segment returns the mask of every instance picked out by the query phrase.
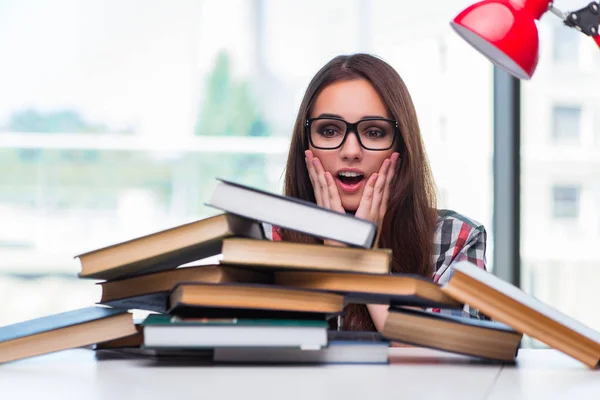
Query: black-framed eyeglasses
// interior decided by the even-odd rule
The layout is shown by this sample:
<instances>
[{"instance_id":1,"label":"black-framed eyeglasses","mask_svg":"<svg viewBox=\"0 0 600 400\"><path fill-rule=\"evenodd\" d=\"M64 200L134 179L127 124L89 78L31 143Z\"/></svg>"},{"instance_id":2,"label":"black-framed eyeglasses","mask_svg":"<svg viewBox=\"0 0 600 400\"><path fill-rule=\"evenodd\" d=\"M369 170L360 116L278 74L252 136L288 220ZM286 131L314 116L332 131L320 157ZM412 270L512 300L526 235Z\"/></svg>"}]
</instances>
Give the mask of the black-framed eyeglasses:
<instances>
[{"instance_id":1,"label":"black-framed eyeglasses","mask_svg":"<svg viewBox=\"0 0 600 400\"><path fill-rule=\"evenodd\" d=\"M391 149L394 146L399 129L397 121L389 119L377 117L371 117L362 119L354 123L350 123L341 118L335 117L317 117L306 120L305 127L310 143L314 148L326 150L333 150L341 147L346 140L349 131L356 133L358 141L364 149L374 151L382 151Z\"/></svg>"}]
</instances>

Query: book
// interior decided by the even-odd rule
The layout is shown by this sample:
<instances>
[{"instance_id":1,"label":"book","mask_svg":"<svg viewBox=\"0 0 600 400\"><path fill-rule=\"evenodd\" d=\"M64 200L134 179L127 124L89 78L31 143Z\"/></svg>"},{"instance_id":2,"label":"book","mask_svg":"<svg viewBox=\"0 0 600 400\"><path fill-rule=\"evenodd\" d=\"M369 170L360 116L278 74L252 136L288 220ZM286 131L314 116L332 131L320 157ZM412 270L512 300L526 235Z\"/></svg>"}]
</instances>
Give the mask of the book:
<instances>
[{"instance_id":1,"label":"book","mask_svg":"<svg viewBox=\"0 0 600 400\"><path fill-rule=\"evenodd\" d=\"M223 239L232 236L240 236L258 239L264 239L264 232L261 224L238 216L222 214L172 228L78 255L81 265L80 278L88 278L102 280L111 280L172 269L187 263L220 254Z\"/></svg>"},{"instance_id":2,"label":"book","mask_svg":"<svg viewBox=\"0 0 600 400\"><path fill-rule=\"evenodd\" d=\"M329 239L341 242L355 247L372 248L377 232L377 226L374 222L358 218L350 214L344 214L320 207L313 203L290 197L271 193L222 179L217 179L217 184L207 205L234 214L283 228L292 230L323 239Z\"/></svg>"},{"instance_id":3,"label":"book","mask_svg":"<svg viewBox=\"0 0 600 400\"><path fill-rule=\"evenodd\" d=\"M144 335L144 348L175 348L179 349L202 348L231 347L301 347L318 348L327 345L327 325L325 321L295 320L251 319L182 319L174 318L168 315L156 315L149 315L143 323Z\"/></svg>"},{"instance_id":4,"label":"book","mask_svg":"<svg viewBox=\"0 0 600 400\"><path fill-rule=\"evenodd\" d=\"M223 241L221 264L248 266L256 268L271 269L299 269L341 271L366 272L385 274L389 273L390 269L392 253L390 249L366 249L332 246L326 246L319 244L308 244L278 241L260 240L237 238L228 238Z\"/></svg>"},{"instance_id":5,"label":"book","mask_svg":"<svg viewBox=\"0 0 600 400\"><path fill-rule=\"evenodd\" d=\"M140 324L136 324L136 334L107 341L95 344L94 349L97 350L121 349L126 348L139 348L143 343L143 328Z\"/></svg>"},{"instance_id":6,"label":"book","mask_svg":"<svg viewBox=\"0 0 600 400\"><path fill-rule=\"evenodd\" d=\"M475 319L467 317L448 315L401 307L390 307L382 332L383 336L389 340L461 354L507 363L514 363L522 337L521 333L514 330L507 325L499 322Z\"/></svg>"},{"instance_id":7,"label":"book","mask_svg":"<svg viewBox=\"0 0 600 400\"><path fill-rule=\"evenodd\" d=\"M450 280L441 288L449 295L481 311L495 320L503 322L518 331L537 339L551 347L563 352L580 361L592 369L600 366L600 333L590 328L530 295L511 284L483 270L468 262L456 263Z\"/></svg>"},{"instance_id":8,"label":"book","mask_svg":"<svg viewBox=\"0 0 600 400\"><path fill-rule=\"evenodd\" d=\"M282 310L262 309L227 307L210 307L194 305L179 304L169 309L169 314L178 317L190 319L264 319L309 320L321 320L325 321L340 314L323 313L302 311L292 311Z\"/></svg>"},{"instance_id":9,"label":"book","mask_svg":"<svg viewBox=\"0 0 600 400\"><path fill-rule=\"evenodd\" d=\"M202 365L209 366L213 363L213 348L192 348L188 349L170 348L147 348L142 345L140 346L101 348L97 348L95 354L95 358L99 360L138 359L149 363L154 366L171 364L178 367L184 366L198 366Z\"/></svg>"},{"instance_id":10,"label":"book","mask_svg":"<svg viewBox=\"0 0 600 400\"><path fill-rule=\"evenodd\" d=\"M102 289L102 295L99 303L116 308L131 309L141 309L164 313L168 308L168 296L172 289L180 282L201 282L214 283L237 282L260 283L269 283L272 279L270 274L254 270L237 268L220 265L205 265L207 266L188 267L137 276L128 278L98 283Z\"/></svg>"},{"instance_id":11,"label":"book","mask_svg":"<svg viewBox=\"0 0 600 400\"><path fill-rule=\"evenodd\" d=\"M35 356L72 348L87 346L115 339L123 338L138 333L131 314L126 311L100 307L88 307L81 309L35 319L11 325L0 328L0 363L2 363Z\"/></svg>"},{"instance_id":12,"label":"book","mask_svg":"<svg viewBox=\"0 0 600 400\"><path fill-rule=\"evenodd\" d=\"M328 331L328 345L319 349L307 349L288 347L253 348L225 347L218 347L214 349L213 362L219 363L281 364L387 364L390 342L374 332Z\"/></svg>"},{"instance_id":13,"label":"book","mask_svg":"<svg viewBox=\"0 0 600 400\"><path fill-rule=\"evenodd\" d=\"M170 308L169 313L178 315L178 308L203 308L222 309L222 308L295 312L326 314L342 313L344 304L344 296L336 294L259 284L226 283L222 284L198 283L181 283L176 286L169 296Z\"/></svg>"},{"instance_id":14,"label":"book","mask_svg":"<svg viewBox=\"0 0 600 400\"><path fill-rule=\"evenodd\" d=\"M442 291L440 286L421 276L409 274L387 274L387 275L367 273L341 272L307 271L275 271L274 276L274 281L277 285L334 292L344 294L347 303L370 304L388 304L392 303L402 305L426 308L463 308L463 304L457 301Z\"/></svg>"}]
</instances>

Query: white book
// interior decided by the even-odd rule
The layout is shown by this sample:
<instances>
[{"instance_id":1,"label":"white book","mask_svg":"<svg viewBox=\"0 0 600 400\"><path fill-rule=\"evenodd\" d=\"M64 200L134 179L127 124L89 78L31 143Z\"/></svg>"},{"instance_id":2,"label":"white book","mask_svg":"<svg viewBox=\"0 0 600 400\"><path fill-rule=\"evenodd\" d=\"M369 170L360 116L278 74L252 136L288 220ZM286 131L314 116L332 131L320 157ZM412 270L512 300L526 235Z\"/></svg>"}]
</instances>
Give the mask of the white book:
<instances>
[{"instance_id":1,"label":"white book","mask_svg":"<svg viewBox=\"0 0 600 400\"><path fill-rule=\"evenodd\" d=\"M217 348L214 350L213 361L219 363L255 363L260 364L265 363L288 364L292 363L307 364L384 364L388 362L388 346L359 343L341 343L332 343L327 347L319 349L279 348Z\"/></svg>"},{"instance_id":2,"label":"white book","mask_svg":"<svg viewBox=\"0 0 600 400\"><path fill-rule=\"evenodd\" d=\"M337 212L320 207L313 203L286 196L278 195L221 179L218 179L217 185L207 205L217 208L226 212L283 228L296 231L323 239L328 239L338 241L357 247L372 248L377 232L377 226L374 222L358 218L352 215Z\"/></svg>"},{"instance_id":3,"label":"white book","mask_svg":"<svg viewBox=\"0 0 600 400\"><path fill-rule=\"evenodd\" d=\"M176 325L166 325L162 326L144 326L144 348L173 348L182 349L228 347L286 347L309 348L319 348L327 345L327 327L298 326L294 327L286 326L242 326L212 325L201 326L195 325L186 326Z\"/></svg>"},{"instance_id":4,"label":"white book","mask_svg":"<svg viewBox=\"0 0 600 400\"><path fill-rule=\"evenodd\" d=\"M285 348L278 347L264 348L214 348L213 361L217 363L225 363L288 364L292 363L307 364L384 364L388 363L388 353L390 342L384 339L380 335L373 332L344 332L328 331L329 344L319 349Z\"/></svg>"}]
</instances>

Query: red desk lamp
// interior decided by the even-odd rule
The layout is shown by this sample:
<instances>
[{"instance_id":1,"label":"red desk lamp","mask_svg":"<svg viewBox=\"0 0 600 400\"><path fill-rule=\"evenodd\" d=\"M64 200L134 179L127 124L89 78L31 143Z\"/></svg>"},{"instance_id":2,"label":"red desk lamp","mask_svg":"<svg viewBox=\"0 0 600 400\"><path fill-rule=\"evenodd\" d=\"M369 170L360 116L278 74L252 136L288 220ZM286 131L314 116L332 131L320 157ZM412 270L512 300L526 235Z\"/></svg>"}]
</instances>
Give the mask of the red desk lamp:
<instances>
[{"instance_id":1,"label":"red desk lamp","mask_svg":"<svg viewBox=\"0 0 600 400\"><path fill-rule=\"evenodd\" d=\"M546 11L550 11L561 19L565 25L572 27L593 38L600 48L600 36L598 31L600 22L600 5L596 2L592 2L585 7L577 11L564 13L554 7L551 0L484 0L470 6L455 17L451 24L452 28L465 40L500 68L520 79L531 79L538 62L539 54L539 43L538 32L536 23Z\"/></svg>"}]
</instances>

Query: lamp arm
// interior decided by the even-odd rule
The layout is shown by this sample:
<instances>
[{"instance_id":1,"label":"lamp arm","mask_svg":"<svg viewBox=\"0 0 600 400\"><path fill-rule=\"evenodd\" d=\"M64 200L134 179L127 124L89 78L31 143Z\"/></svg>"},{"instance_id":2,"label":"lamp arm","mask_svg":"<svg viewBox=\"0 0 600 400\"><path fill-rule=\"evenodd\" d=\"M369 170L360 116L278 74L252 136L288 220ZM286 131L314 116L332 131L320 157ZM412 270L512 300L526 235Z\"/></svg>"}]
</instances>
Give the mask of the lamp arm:
<instances>
[{"instance_id":1,"label":"lamp arm","mask_svg":"<svg viewBox=\"0 0 600 400\"><path fill-rule=\"evenodd\" d=\"M553 3L550 3L548 10L561 19L565 25L575 28L586 35L591 36L600 48L600 36L599 32L600 18L600 4L594 0L585 7L576 11L565 13L554 7Z\"/></svg>"},{"instance_id":2,"label":"lamp arm","mask_svg":"<svg viewBox=\"0 0 600 400\"><path fill-rule=\"evenodd\" d=\"M564 22L565 21L567 17L565 13L555 7L554 7L553 3L550 3L548 10L558 17L559 18Z\"/></svg>"}]
</instances>

